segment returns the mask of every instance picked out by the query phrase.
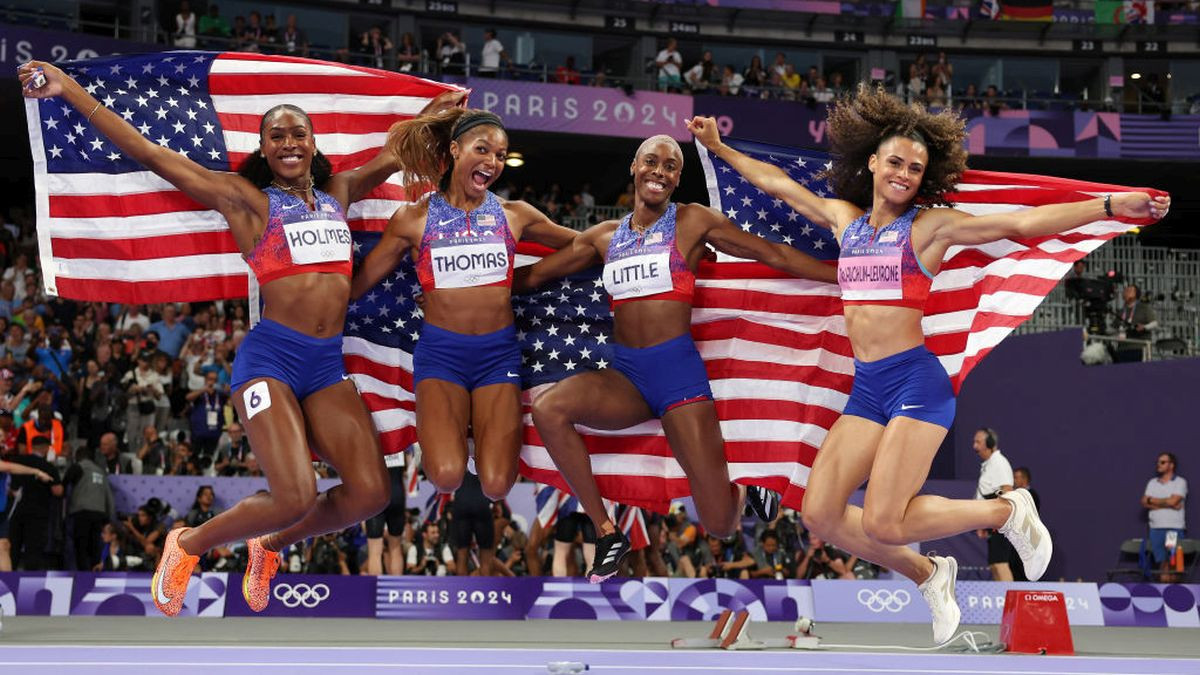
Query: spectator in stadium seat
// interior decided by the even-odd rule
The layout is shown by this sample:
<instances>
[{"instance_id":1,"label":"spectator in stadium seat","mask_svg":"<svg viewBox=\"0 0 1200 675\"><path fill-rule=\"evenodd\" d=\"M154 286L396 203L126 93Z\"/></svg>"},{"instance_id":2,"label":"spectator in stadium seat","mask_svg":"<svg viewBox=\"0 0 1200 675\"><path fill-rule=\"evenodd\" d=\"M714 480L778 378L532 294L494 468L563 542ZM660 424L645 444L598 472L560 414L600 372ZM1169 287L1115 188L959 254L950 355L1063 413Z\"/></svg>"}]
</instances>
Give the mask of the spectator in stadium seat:
<instances>
[{"instance_id":1,"label":"spectator in stadium seat","mask_svg":"<svg viewBox=\"0 0 1200 675\"><path fill-rule=\"evenodd\" d=\"M104 463L108 475L129 474L133 472L130 457L121 454L117 434L111 431L103 434L99 437L98 449L101 456L98 460Z\"/></svg>"},{"instance_id":2,"label":"spectator in stadium seat","mask_svg":"<svg viewBox=\"0 0 1200 675\"><path fill-rule=\"evenodd\" d=\"M167 530L165 526L151 510L148 505L143 505L130 517L126 517L123 521L129 547L134 552L145 559L148 563L157 561Z\"/></svg>"},{"instance_id":3,"label":"spectator in stadium seat","mask_svg":"<svg viewBox=\"0 0 1200 675\"><path fill-rule=\"evenodd\" d=\"M815 101L819 103L828 103L834 100L835 95L833 91L828 85L824 77L818 75L812 90L812 96Z\"/></svg>"},{"instance_id":4,"label":"spectator in stadium seat","mask_svg":"<svg viewBox=\"0 0 1200 675\"><path fill-rule=\"evenodd\" d=\"M407 556L405 572L410 575L443 576L456 574L456 565L455 558L447 544L441 542L441 532L436 522L427 522L423 528L422 535L409 549Z\"/></svg>"},{"instance_id":5,"label":"spectator in stadium seat","mask_svg":"<svg viewBox=\"0 0 1200 675\"><path fill-rule=\"evenodd\" d=\"M174 45L181 49L194 49L196 45L197 16L191 11L189 0L180 0L179 9L175 17Z\"/></svg>"},{"instance_id":6,"label":"spectator in stadium seat","mask_svg":"<svg viewBox=\"0 0 1200 675\"><path fill-rule=\"evenodd\" d=\"M436 48L442 74L463 74L466 56L466 46L453 31L447 31L438 37Z\"/></svg>"},{"instance_id":7,"label":"spectator in stadium seat","mask_svg":"<svg viewBox=\"0 0 1200 675\"><path fill-rule=\"evenodd\" d=\"M510 69L513 64L503 45L497 38L497 34L494 28L489 28L484 31L484 43L481 48L480 63L477 74L482 77L498 77L502 60Z\"/></svg>"},{"instance_id":8,"label":"spectator in stadium seat","mask_svg":"<svg viewBox=\"0 0 1200 675\"><path fill-rule=\"evenodd\" d=\"M744 79L744 77L736 72L732 64L728 64L723 67L721 79L719 87L719 93L723 96L739 96Z\"/></svg>"},{"instance_id":9,"label":"spectator in stadium seat","mask_svg":"<svg viewBox=\"0 0 1200 675\"><path fill-rule=\"evenodd\" d=\"M416 42L413 33L409 32L405 32L401 37L401 42L396 51L397 69L402 72L409 72L419 67L422 55L420 47Z\"/></svg>"},{"instance_id":10,"label":"spectator in stadium seat","mask_svg":"<svg viewBox=\"0 0 1200 675\"><path fill-rule=\"evenodd\" d=\"M941 88L945 92L950 91L953 75L953 67L944 51L939 51L937 60L930 69L930 80Z\"/></svg>"},{"instance_id":11,"label":"spectator in stadium seat","mask_svg":"<svg viewBox=\"0 0 1200 675\"><path fill-rule=\"evenodd\" d=\"M976 85L970 82L966 87L962 95L956 98L961 108L966 109L980 109L982 106Z\"/></svg>"},{"instance_id":12,"label":"spectator in stadium seat","mask_svg":"<svg viewBox=\"0 0 1200 675\"><path fill-rule=\"evenodd\" d=\"M798 100L808 96L808 88L807 84L801 75L797 73L793 64L787 63L784 68L784 72L780 79L780 84L784 88L783 97L787 100Z\"/></svg>"},{"instance_id":13,"label":"spectator in stadium seat","mask_svg":"<svg viewBox=\"0 0 1200 675\"><path fill-rule=\"evenodd\" d=\"M144 569L144 559L142 555L134 553L129 546L125 528L117 523L107 523L103 525L101 537L102 542L100 562L91 569L95 571L128 571Z\"/></svg>"},{"instance_id":14,"label":"spectator in stadium seat","mask_svg":"<svg viewBox=\"0 0 1200 675\"><path fill-rule=\"evenodd\" d=\"M764 531L759 539L759 543L753 555L755 564L749 573L750 578L778 579L779 580L791 578L794 574L793 562L780 546L779 537L775 530L769 529Z\"/></svg>"},{"instance_id":15,"label":"spectator in stadium seat","mask_svg":"<svg viewBox=\"0 0 1200 675\"><path fill-rule=\"evenodd\" d=\"M677 42L675 38L668 38L665 47L656 55L655 62L657 67L658 87L660 91L679 93L682 87L681 71L682 67L682 58L677 49Z\"/></svg>"},{"instance_id":16,"label":"spectator in stadium seat","mask_svg":"<svg viewBox=\"0 0 1200 675\"><path fill-rule=\"evenodd\" d=\"M576 68L576 62L574 56L567 56L564 64L557 67L555 71L555 81L561 84L580 85L580 74Z\"/></svg>"},{"instance_id":17,"label":"spectator in stadium seat","mask_svg":"<svg viewBox=\"0 0 1200 675\"><path fill-rule=\"evenodd\" d=\"M1008 104L1000 98L997 86L993 84L989 84L986 89L985 93L980 102L980 105L986 113L996 117L1000 112L1009 108Z\"/></svg>"},{"instance_id":18,"label":"spectator in stadium seat","mask_svg":"<svg viewBox=\"0 0 1200 675\"><path fill-rule=\"evenodd\" d=\"M746 93L751 96L756 96L762 94L766 95L764 90L769 84L770 76L763 66L762 59L756 55L752 57L749 67L743 72L743 85L746 89Z\"/></svg>"},{"instance_id":19,"label":"spectator in stadium seat","mask_svg":"<svg viewBox=\"0 0 1200 675\"><path fill-rule=\"evenodd\" d=\"M162 475L167 472L171 458L168 446L160 437L156 428L152 423L142 427L141 442L136 453L138 458L142 463L142 473L149 475Z\"/></svg>"},{"instance_id":20,"label":"spectator in stadium seat","mask_svg":"<svg viewBox=\"0 0 1200 675\"><path fill-rule=\"evenodd\" d=\"M700 61L690 68L684 75L684 80L692 93L707 93L710 88L718 79L718 74L711 50L705 50Z\"/></svg>"},{"instance_id":21,"label":"spectator in stadium seat","mask_svg":"<svg viewBox=\"0 0 1200 675\"><path fill-rule=\"evenodd\" d=\"M149 325L147 332L154 331L158 336L158 348L173 359L178 357L191 331L186 324L178 320L178 310L173 303L166 303L162 309L162 319Z\"/></svg>"},{"instance_id":22,"label":"spectator in stadium seat","mask_svg":"<svg viewBox=\"0 0 1200 675\"><path fill-rule=\"evenodd\" d=\"M809 545L804 551L796 571L796 578L803 579L855 579L851 566L848 562L847 557L842 551L826 543L818 536L810 532Z\"/></svg>"},{"instance_id":23,"label":"spectator in stadium seat","mask_svg":"<svg viewBox=\"0 0 1200 675\"><path fill-rule=\"evenodd\" d=\"M223 476L234 476L245 475L246 465L246 459L252 452L248 437L244 434L244 427L238 422L232 422L228 426L218 443L214 468L217 474Z\"/></svg>"},{"instance_id":24,"label":"spectator in stadium seat","mask_svg":"<svg viewBox=\"0 0 1200 675\"><path fill-rule=\"evenodd\" d=\"M198 456L212 459L223 430L223 411L229 397L217 386L217 372L210 371L204 375L204 388L189 392L186 396L192 443Z\"/></svg>"},{"instance_id":25,"label":"spectator in stadium seat","mask_svg":"<svg viewBox=\"0 0 1200 675\"><path fill-rule=\"evenodd\" d=\"M200 42L201 47L207 49L228 49L228 42L231 35L231 28L228 21L220 15L218 5L212 2L208 7L208 13L199 19L198 26L198 34L204 38Z\"/></svg>"}]
</instances>

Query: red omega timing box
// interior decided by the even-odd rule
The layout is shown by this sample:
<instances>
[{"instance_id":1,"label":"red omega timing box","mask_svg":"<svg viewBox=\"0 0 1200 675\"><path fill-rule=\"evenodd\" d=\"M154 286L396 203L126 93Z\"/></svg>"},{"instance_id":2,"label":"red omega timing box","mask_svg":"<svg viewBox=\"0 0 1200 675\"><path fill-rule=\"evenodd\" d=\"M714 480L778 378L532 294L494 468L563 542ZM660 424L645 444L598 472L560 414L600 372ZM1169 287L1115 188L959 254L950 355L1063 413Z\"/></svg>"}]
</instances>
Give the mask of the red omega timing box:
<instances>
[{"instance_id":1,"label":"red omega timing box","mask_svg":"<svg viewBox=\"0 0 1200 675\"><path fill-rule=\"evenodd\" d=\"M1060 592L1018 590L1010 590L1006 593L1000 633L1000 642L1005 645L1006 651L1024 653L1074 655L1074 651L1064 595Z\"/></svg>"}]
</instances>

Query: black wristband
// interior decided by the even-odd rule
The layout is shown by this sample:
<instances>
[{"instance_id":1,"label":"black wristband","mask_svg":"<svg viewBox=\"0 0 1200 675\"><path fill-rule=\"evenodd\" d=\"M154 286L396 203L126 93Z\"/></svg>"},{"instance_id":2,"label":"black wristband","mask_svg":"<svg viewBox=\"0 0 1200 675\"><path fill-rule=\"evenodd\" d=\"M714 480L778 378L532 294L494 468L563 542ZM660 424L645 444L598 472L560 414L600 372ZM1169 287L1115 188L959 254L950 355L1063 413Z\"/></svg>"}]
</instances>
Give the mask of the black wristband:
<instances>
[{"instance_id":1,"label":"black wristband","mask_svg":"<svg viewBox=\"0 0 1200 675\"><path fill-rule=\"evenodd\" d=\"M1111 206L1111 194L1106 194L1104 201L1104 209L1107 216L1111 218L1114 215Z\"/></svg>"}]
</instances>

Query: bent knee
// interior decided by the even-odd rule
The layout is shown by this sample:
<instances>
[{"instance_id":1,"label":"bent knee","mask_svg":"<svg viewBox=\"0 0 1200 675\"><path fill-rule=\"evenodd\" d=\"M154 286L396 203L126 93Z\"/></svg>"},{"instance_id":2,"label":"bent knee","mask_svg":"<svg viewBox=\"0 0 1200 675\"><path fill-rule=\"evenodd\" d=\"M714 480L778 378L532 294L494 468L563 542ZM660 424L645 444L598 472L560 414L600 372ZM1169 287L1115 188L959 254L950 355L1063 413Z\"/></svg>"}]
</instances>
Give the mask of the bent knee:
<instances>
[{"instance_id":1,"label":"bent knee","mask_svg":"<svg viewBox=\"0 0 1200 675\"><path fill-rule=\"evenodd\" d=\"M896 520L882 517L869 513L864 513L862 524L864 532L868 538L880 544L889 545L903 545L909 543L905 538L902 523Z\"/></svg>"},{"instance_id":2,"label":"bent knee","mask_svg":"<svg viewBox=\"0 0 1200 675\"><path fill-rule=\"evenodd\" d=\"M273 492L271 496L276 513L281 521L290 524L300 519L314 507L317 497L317 490L315 481L300 484L292 488Z\"/></svg>"},{"instance_id":3,"label":"bent knee","mask_svg":"<svg viewBox=\"0 0 1200 675\"><path fill-rule=\"evenodd\" d=\"M499 501L505 499L508 495L516 479L516 476L487 476L481 475L480 480L482 492L490 501Z\"/></svg>"},{"instance_id":4,"label":"bent knee","mask_svg":"<svg viewBox=\"0 0 1200 675\"><path fill-rule=\"evenodd\" d=\"M819 505L815 502L811 504L806 498L801 514L801 520L805 528L824 539L828 539L828 535L835 529L844 509L840 510Z\"/></svg>"},{"instance_id":5,"label":"bent knee","mask_svg":"<svg viewBox=\"0 0 1200 675\"><path fill-rule=\"evenodd\" d=\"M540 427L548 425L563 424L567 422L568 416L567 406L562 397L558 396L553 392L547 392L538 397L532 405L532 417L536 426Z\"/></svg>"},{"instance_id":6,"label":"bent knee","mask_svg":"<svg viewBox=\"0 0 1200 675\"><path fill-rule=\"evenodd\" d=\"M426 477L440 493L451 493L458 489L462 483L466 468L465 463L455 462L438 462L425 465L424 470Z\"/></svg>"}]
</instances>

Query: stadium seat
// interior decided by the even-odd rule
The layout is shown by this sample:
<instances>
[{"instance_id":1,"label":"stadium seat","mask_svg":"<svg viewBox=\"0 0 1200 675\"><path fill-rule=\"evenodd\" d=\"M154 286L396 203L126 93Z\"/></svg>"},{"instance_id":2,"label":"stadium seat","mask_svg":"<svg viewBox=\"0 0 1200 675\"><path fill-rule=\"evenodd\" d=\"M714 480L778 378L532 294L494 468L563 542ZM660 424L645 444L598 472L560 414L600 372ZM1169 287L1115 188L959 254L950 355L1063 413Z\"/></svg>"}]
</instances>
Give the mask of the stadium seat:
<instances>
[{"instance_id":1,"label":"stadium seat","mask_svg":"<svg viewBox=\"0 0 1200 675\"><path fill-rule=\"evenodd\" d=\"M1107 572L1108 581L1117 581L1123 577L1146 578L1146 570L1142 565L1142 558L1149 553L1144 551L1144 540L1140 538L1132 538L1123 541L1119 550L1116 566Z\"/></svg>"}]
</instances>

